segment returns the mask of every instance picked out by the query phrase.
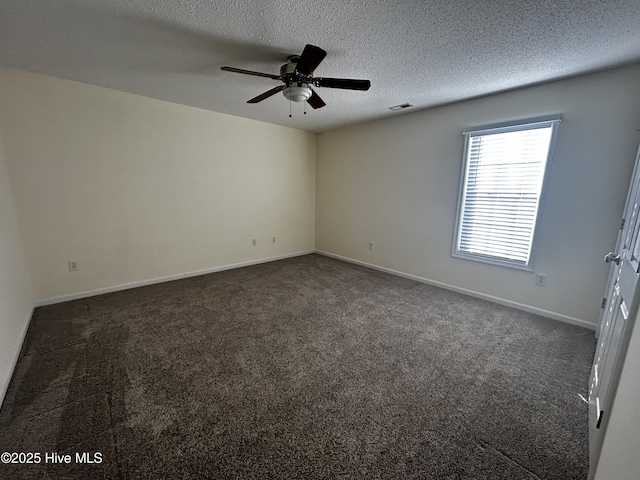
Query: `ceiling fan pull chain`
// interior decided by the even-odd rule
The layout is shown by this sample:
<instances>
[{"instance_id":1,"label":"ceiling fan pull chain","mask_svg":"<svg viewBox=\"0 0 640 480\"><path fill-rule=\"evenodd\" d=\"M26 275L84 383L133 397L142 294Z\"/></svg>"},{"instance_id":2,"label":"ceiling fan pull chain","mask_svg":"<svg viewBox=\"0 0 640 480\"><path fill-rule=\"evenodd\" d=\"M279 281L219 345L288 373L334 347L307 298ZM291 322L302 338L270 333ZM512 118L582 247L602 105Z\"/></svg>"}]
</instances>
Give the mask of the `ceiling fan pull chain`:
<instances>
[{"instance_id":1,"label":"ceiling fan pull chain","mask_svg":"<svg viewBox=\"0 0 640 480\"><path fill-rule=\"evenodd\" d=\"M290 97L289 101L290 105L290 109L289 118L293 117L292 116L291 112L292 106L291 108L292 101Z\"/></svg>"}]
</instances>

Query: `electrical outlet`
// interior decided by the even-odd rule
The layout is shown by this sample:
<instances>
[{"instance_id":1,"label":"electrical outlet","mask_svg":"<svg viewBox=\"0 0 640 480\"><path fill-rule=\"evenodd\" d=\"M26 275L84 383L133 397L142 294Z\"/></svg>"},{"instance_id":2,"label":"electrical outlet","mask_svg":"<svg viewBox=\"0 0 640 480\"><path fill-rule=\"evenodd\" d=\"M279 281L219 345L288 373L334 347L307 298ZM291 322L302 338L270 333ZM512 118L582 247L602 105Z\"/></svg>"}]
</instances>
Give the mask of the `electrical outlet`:
<instances>
[{"instance_id":1,"label":"electrical outlet","mask_svg":"<svg viewBox=\"0 0 640 480\"><path fill-rule=\"evenodd\" d=\"M74 272L79 270L79 268L78 261L68 261L68 268L69 272Z\"/></svg>"},{"instance_id":2,"label":"electrical outlet","mask_svg":"<svg viewBox=\"0 0 640 480\"><path fill-rule=\"evenodd\" d=\"M372 251L373 249L374 251L374 242L370 241L368 245L368 249Z\"/></svg>"},{"instance_id":3,"label":"electrical outlet","mask_svg":"<svg viewBox=\"0 0 640 480\"><path fill-rule=\"evenodd\" d=\"M276 237L271 237L271 242L272 244L276 244Z\"/></svg>"},{"instance_id":4,"label":"electrical outlet","mask_svg":"<svg viewBox=\"0 0 640 480\"><path fill-rule=\"evenodd\" d=\"M252 246L254 246L254 248L257 244L257 240L256 239L252 239Z\"/></svg>"},{"instance_id":5,"label":"electrical outlet","mask_svg":"<svg viewBox=\"0 0 640 480\"><path fill-rule=\"evenodd\" d=\"M547 279L547 275L543 274L535 274L535 284L539 286L545 286L546 284Z\"/></svg>"}]
</instances>

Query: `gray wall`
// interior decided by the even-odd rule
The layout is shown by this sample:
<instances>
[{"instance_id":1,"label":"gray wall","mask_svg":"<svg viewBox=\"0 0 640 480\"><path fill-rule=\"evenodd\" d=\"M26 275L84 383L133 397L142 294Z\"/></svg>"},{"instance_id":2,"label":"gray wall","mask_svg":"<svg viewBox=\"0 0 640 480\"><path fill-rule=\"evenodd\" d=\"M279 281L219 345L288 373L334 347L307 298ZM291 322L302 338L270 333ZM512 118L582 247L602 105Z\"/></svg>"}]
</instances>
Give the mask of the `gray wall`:
<instances>
[{"instance_id":1,"label":"gray wall","mask_svg":"<svg viewBox=\"0 0 640 480\"><path fill-rule=\"evenodd\" d=\"M6 169L2 145L2 135L0 135L0 405L3 400L32 311L34 299L19 234L12 192Z\"/></svg>"},{"instance_id":2,"label":"gray wall","mask_svg":"<svg viewBox=\"0 0 640 480\"><path fill-rule=\"evenodd\" d=\"M640 64L592 74L319 134L317 148L316 249L340 256L416 276L438 284L542 313L566 321L593 327L597 323L608 270L601 257L615 246L620 218L640 136ZM546 115L562 114L559 128L534 270L548 275L546 287L535 286L533 273L454 258L450 256L457 204L463 144L462 128ZM376 243L373 252L367 249L369 240Z\"/></svg>"}]
</instances>

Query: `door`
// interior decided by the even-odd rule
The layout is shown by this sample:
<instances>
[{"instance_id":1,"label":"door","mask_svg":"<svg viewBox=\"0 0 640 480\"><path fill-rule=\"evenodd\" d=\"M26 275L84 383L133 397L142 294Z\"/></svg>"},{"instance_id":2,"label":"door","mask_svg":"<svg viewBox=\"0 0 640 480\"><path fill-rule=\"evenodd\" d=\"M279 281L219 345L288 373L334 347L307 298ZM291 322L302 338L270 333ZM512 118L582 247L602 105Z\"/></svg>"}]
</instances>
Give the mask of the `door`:
<instances>
[{"instance_id":1,"label":"door","mask_svg":"<svg viewBox=\"0 0 640 480\"><path fill-rule=\"evenodd\" d=\"M599 328L598 343L590 378L589 407L590 479L594 476L610 412L627 348L630 334L640 301L640 293L636 292L640 274L640 174L638 166L640 155L639 149L627 199L616 251L605 256L605 262L613 264L606 292L605 308L601 319Z\"/></svg>"}]
</instances>

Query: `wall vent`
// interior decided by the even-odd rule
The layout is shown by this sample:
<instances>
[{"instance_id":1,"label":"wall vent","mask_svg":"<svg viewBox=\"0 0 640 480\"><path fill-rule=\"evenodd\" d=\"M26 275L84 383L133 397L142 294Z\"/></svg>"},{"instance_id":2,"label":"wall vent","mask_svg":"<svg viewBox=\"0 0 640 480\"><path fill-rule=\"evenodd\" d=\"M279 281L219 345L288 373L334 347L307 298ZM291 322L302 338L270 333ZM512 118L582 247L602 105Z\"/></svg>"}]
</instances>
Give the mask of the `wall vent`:
<instances>
[{"instance_id":1,"label":"wall vent","mask_svg":"<svg viewBox=\"0 0 640 480\"><path fill-rule=\"evenodd\" d=\"M396 111L408 108L413 107L413 105L409 103L405 103L403 104L398 105L394 106L388 108L391 109L389 110Z\"/></svg>"}]
</instances>

